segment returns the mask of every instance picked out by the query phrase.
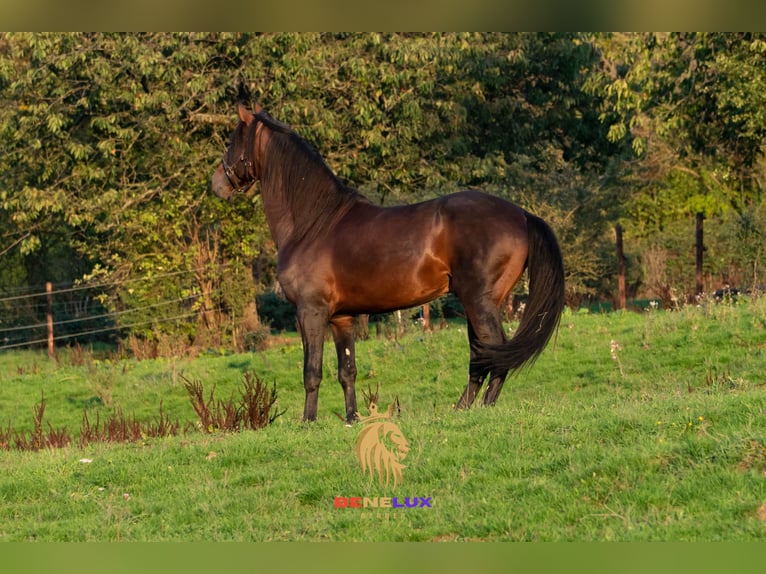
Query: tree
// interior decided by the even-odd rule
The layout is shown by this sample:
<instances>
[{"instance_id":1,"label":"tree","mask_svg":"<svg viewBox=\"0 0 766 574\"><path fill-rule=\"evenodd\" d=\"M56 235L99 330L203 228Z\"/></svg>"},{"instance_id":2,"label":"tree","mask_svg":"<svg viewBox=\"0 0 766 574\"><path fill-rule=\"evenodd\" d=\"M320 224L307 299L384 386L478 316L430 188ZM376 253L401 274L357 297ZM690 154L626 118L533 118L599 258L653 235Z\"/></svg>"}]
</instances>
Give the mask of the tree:
<instances>
[{"instance_id":1,"label":"tree","mask_svg":"<svg viewBox=\"0 0 766 574\"><path fill-rule=\"evenodd\" d=\"M597 113L603 94L581 90L599 54L585 35L469 33L449 34L250 34L105 34L0 34L0 223L0 268L5 280L40 284L59 271L61 282L83 280L105 286L104 302L127 332L152 340L168 333L214 347L243 337L236 323L245 315L255 289L269 288L273 282L273 249L256 195L226 204L208 194L209 180L236 120L235 104L238 99L257 101L315 145L337 175L382 204L412 202L472 186L505 196L549 219L561 235L572 289L583 292L597 290L605 258L596 246L603 245L613 189L603 183L619 144L609 142ZM254 266L257 270L255 286L249 278Z\"/></svg>"},{"instance_id":2,"label":"tree","mask_svg":"<svg viewBox=\"0 0 766 574\"><path fill-rule=\"evenodd\" d=\"M7 34L0 38L0 85L3 105L0 114L0 135L5 152L0 162L3 174L0 197L3 216L13 223L4 234L4 251L17 247L26 261L40 260L40 269L26 278L37 283L50 278L56 269L66 269L70 282L85 275L112 285L111 309L125 312L126 306L153 310L128 316L128 323L148 323L145 333L150 335L158 301L182 300L184 296L199 295L198 300L211 300L212 294L199 292L204 271L190 265L207 247L202 227L217 225L220 213L245 207L216 205L207 195L208 181L215 154L223 145L216 114L202 114L222 103L228 105L237 75L229 81L226 71L238 65L237 44L228 45L229 37L157 34ZM248 243L263 234L258 226L228 244L230 261L254 248ZM69 255L46 256L59 245L69 250ZM143 277L142 291L126 284L137 277ZM220 74L206 73L213 62L220 62ZM190 274L181 280L177 273L186 269ZM84 264L74 268L70 263L80 259ZM169 313L180 315L178 307Z\"/></svg>"},{"instance_id":3,"label":"tree","mask_svg":"<svg viewBox=\"0 0 766 574\"><path fill-rule=\"evenodd\" d=\"M679 233L697 212L703 213L713 225L723 224L733 212L744 230L753 221L749 215L762 200L763 149L766 132L766 68L763 57L766 46L764 34L696 33L660 34L598 34L593 40L603 56L600 69L588 79L587 90L604 97L601 118L608 127L610 140L632 146L635 155L621 163L622 182L626 182L622 215L627 228L647 245L662 249L666 258L684 257L682 244L667 245L666 237ZM706 266L711 277L726 272L710 258ZM677 275L671 282L683 284L687 281ZM729 253L724 259L733 260L735 254Z\"/></svg>"}]
</instances>

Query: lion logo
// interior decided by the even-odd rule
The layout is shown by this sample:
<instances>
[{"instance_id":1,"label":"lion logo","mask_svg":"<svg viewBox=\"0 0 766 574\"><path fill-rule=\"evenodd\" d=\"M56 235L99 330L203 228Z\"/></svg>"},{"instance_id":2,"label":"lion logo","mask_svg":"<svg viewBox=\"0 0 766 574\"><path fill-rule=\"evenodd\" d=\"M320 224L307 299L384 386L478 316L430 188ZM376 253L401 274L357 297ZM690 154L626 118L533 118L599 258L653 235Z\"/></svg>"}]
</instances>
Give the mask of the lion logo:
<instances>
[{"instance_id":1,"label":"lion logo","mask_svg":"<svg viewBox=\"0 0 766 574\"><path fill-rule=\"evenodd\" d=\"M410 448L409 443L400 430L391 420L392 416L392 406L390 404L386 413L379 413L376 405L373 401L370 405L370 415L365 417L359 416L359 423L365 426L359 434L356 451L363 472L368 472L372 479L377 471L380 485L387 487L392 478L394 489L402 479L402 469L406 468L401 462L406 456Z\"/></svg>"}]
</instances>

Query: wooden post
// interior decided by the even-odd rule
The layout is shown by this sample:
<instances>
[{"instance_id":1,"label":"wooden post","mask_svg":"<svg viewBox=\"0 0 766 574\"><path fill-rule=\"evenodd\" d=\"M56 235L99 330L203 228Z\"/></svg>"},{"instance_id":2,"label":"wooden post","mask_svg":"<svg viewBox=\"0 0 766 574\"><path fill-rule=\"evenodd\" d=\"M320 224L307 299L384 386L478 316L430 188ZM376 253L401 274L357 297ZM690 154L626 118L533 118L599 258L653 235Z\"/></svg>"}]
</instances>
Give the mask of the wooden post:
<instances>
[{"instance_id":1,"label":"wooden post","mask_svg":"<svg viewBox=\"0 0 766 574\"><path fill-rule=\"evenodd\" d=\"M699 211L696 215L696 291L696 295L701 295L703 291L703 254L705 249L703 239L703 226L704 214Z\"/></svg>"},{"instance_id":2,"label":"wooden post","mask_svg":"<svg viewBox=\"0 0 766 574\"><path fill-rule=\"evenodd\" d=\"M53 310L52 287L52 282L46 282L47 304L47 323L48 337L47 341L48 345L48 354L49 358L54 358L55 355L53 324Z\"/></svg>"},{"instance_id":3,"label":"wooden post","mask_svg":"<svg viewBox=\"0 0 766 574\"><path fill-rule=\"evenodd\" d=\"M361 340L365 340L369 339L369 314L361 314L357 316L355 323L355 335L357 339Z\"/></svg>"},{"instance_id":4,"label":"wooden post","mask_svg":"<svg viewBox=\"0 0 766 574\"><path fill-rule=\"evenodd\" d=\"M617 224L615 228L618 265L618 287L619 291L618 300L618 309L626 309L626 295L625 272L622 229L621 225Z\"/></svg>"},{"instance_id":5,"label":"wooden post","mask_svg":"<svg viewBox=\"0 0 766 574\"><path fill-rule=\"evenodd\" d=\"M431 331L430 314L430 305L427 303L422 306L423 320L423 327L424 331Z\"/></svg>"}]
</instances>

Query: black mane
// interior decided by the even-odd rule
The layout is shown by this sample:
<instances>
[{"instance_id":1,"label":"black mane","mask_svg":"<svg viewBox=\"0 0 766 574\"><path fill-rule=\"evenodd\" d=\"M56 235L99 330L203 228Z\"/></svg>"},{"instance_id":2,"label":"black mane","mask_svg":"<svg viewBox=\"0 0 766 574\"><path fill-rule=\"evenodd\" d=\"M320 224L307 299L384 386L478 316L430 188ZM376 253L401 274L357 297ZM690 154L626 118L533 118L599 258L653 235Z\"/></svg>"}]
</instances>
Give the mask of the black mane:
<instances>
[{"instance_id":1,"label":"black mane","mask_svg":"<svg viewBox=\"0 0 766 574\"><path fill-rule=\"evenodd\" d=\"M271 130L271 134L262 161L263 171L260 175L262 188L271 187L278 189L284 195L293 218L294 227L292 231L293 238L299 239L311 238L331 224L337 215L345 211L345 207L356 201L369 201L357 191L341 182L324 161L314 147L288 126L276 120L263 111L255 115L255 119Z\"/></svg>"}]
</instances>

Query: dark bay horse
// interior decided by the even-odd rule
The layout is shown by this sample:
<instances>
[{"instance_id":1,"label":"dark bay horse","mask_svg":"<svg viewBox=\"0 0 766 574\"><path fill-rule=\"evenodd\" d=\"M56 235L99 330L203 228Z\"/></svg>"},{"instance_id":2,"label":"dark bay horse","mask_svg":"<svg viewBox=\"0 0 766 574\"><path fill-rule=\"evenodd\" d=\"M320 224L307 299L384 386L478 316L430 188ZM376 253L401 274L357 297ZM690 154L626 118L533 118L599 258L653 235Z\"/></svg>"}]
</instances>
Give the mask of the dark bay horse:
<instances>
[{"instance_id":1,"label":"dark bay horse","mask_svg":"<svg viewBox=\"0 0 766 574\"><path fill-rule=\"evenodd\" d=\"M537 359L557 327L564 304L564 271L559 246L552 230L543 220L502 199L477 191L465 191L408 206L380 207L340 181L311 146L289 127L275 120L257 105L254 113L239 104L239 122L231 137L230 144L212 178L213 192L224 200L245 192L258 180L267 222L278 249L278 279L287 298L296 305L304 352L305 420L316 420L325 330L329 321L337 352L339 381L344 391L347 422L357 419L353 318L358 314L379 313L421 305L451 291L463 304L467 318L470 355L468 383L456 407L469 408L486 378L490 378L482 400L487 406L496 402L507 374ZM511 340L505 338L499 307L527 268L530 294L519 326Z\"/></svg>"}]
</instances>

